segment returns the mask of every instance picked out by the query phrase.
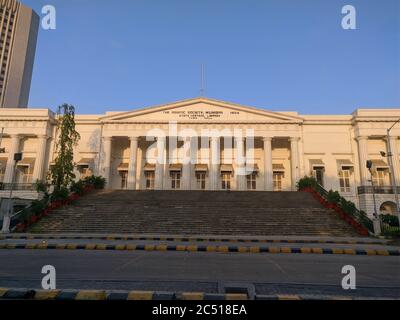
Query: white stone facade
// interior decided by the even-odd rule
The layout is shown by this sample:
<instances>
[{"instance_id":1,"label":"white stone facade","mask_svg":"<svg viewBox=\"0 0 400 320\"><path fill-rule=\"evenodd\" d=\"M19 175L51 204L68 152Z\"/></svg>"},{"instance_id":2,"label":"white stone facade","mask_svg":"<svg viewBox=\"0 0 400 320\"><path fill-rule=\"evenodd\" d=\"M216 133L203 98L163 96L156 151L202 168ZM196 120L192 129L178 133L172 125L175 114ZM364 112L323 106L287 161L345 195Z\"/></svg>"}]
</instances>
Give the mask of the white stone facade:
<instances>
[{"instance_id":1,"label":"white stone facade","mask_svg":"<svg viewBox=\"0 0 400 320\"><path fill-rule=\"evenodd\" d=\"M381 156L380 151L387 152L386 130L400 118L400 109L359 109L350 115L300 115L295 112L273 112L205 98L198 98L127 112L108 112L102 115L76 115L76 125L81 137L75 151L76 173L78 178L94 173L106 177L108 188L138 190L148 189L213 190L256 190L281 191L295 190L298 179L306 175L315 174L326 189L336 190L372 215L368 188L358 188L370 185L371 175L365 165L367 160L373 160L374 180L382 192L377 195L378 210L383 202L394 203L394 196L391 192L390 173L387 157ZM0 109L0 128L5 128L1 146L6 152L0 155L1 177L3 183L11 182L14 163L12 155L17 152L23 152L23 160L18 164L17 183L32 183L36 180L43 180L54 157L54 144L56 133L56 115L47 109ZM391 143L396 183L400 187L400 124L391 130Z\"/></svg>"}]
</instances>

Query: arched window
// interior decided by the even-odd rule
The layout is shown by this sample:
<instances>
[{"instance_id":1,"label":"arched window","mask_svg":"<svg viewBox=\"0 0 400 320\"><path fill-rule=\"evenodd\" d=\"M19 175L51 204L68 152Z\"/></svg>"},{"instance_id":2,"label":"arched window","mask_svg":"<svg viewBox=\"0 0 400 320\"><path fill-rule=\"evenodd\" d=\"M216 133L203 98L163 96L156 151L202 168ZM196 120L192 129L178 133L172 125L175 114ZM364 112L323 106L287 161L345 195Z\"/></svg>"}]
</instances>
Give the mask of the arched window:
<instances>
[{"instance_id":1,"label":"arched window","mask_svg":"<svg viewBox=\"0 0 400 320\"><path fill-rule=\"evenodd\" d=\"M380 214L388 214L395 215L396 213L396 205L395 203L390 201L385 201L387 202L382 203L380 207Z\"/></svg>"}]
</instances>

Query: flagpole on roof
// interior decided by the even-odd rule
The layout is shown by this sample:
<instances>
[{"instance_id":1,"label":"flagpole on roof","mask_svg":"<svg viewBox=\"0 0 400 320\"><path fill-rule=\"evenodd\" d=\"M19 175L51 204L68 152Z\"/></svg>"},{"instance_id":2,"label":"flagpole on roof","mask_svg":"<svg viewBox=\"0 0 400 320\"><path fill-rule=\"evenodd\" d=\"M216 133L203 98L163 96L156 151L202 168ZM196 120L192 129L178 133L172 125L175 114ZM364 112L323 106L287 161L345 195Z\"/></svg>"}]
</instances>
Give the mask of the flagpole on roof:
<instances>
[{"instance_id":1,"label":"flagpole on roof","mask_svg":"<svg viewBox=\"0 0 400 320\"><path fill-rule=\"evenodd\" d=\"M201 67L201 81L200 96L203 97L204 97L205 89L205 71L204 64L202 64Z\"/></svg>"}]
</instances>

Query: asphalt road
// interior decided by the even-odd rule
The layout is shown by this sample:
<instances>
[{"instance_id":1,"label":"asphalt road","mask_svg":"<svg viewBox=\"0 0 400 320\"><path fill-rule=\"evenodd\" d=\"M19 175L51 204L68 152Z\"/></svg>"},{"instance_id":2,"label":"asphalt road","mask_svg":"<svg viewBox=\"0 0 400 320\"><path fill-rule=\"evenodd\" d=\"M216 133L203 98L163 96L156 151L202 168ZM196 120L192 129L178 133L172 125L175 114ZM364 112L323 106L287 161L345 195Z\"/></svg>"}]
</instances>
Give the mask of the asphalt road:
<instances>
[{"instance_id":1,"label":"asphalt road","mask_svg":"<svg viewBox=\"0 0 400 320\"><path fill-rule=\"evenodd\" d=\"M0 287L27 288L40 288L42 279L41 270L44 265L53 265L57 271L57 289L85 289L183 291L201 291L213 293L220 291L227 283L238 283L252 286L257 294L299 294L367 296L372 297L400 297L400 257L338 255L292 254L242 254L171 252L84 251L54 250L0 250ZM353 265L357 272L357 290L346 291L341 288L342 275L341 270L344 265Z\"/></svg>"}]
</instances>

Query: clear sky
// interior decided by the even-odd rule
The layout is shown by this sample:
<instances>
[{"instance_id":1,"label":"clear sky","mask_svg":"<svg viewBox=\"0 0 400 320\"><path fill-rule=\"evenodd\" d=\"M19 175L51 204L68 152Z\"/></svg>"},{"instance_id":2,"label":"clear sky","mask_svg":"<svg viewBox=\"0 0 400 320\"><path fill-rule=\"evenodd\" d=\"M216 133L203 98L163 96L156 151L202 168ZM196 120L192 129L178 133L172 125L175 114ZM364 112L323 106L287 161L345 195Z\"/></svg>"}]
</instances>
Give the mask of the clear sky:
<instances>
[{"instance_id":1,"label":"clear sky","mask_svg":"<svg viewBox=\"0 0 400 320\"><path fill-rule=\"evenodd\" d=\"M78 113L98 113L128 110L199 96L201 63L205 65L207 97L278 111L291 110L306 114L348 114L358 107L400 107L400 0L133 0L21 0L40 14L44 5L53 4L57 11L57 30L40 30L30 97L30 106L55 109L60 104L67 102L75 105ZM357 9L357 30L342 30L342 6L352 4Z\"/></svg>"}]
</instances>

